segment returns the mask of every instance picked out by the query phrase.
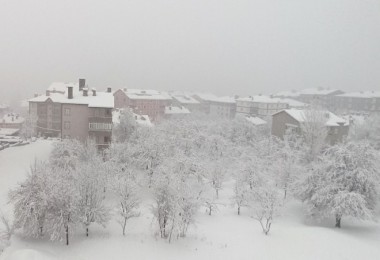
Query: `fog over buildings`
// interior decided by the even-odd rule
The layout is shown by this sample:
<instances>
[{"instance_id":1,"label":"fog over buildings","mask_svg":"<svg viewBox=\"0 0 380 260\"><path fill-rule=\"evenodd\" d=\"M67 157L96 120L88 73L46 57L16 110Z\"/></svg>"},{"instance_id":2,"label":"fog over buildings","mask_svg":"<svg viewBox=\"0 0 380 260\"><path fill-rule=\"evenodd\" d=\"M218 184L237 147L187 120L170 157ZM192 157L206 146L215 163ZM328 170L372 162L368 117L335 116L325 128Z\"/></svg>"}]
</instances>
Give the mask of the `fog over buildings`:
<instances>
[{"instance_id":1,"label":"fog over buildings","mask_svg":"<svg viewBox=\"0 0 380 260\"><path fill-rule=\"evenodd\" d=\"M270 93L285 90L321 87L340 89L344 91L379 90L380 80L380 2L376 0L317 0L243 0L235 1L219 0L145 1L115 1L81 0L71 1L26 0L22 1L0 1L0 101L7 102L17 99L30 97L36 92L43 92L53 81L75 81L81 77L87 78L89 86L103 89L107 86L165 90L185 90L211 92L218 95Z\"/></svg>"}]
</instances>

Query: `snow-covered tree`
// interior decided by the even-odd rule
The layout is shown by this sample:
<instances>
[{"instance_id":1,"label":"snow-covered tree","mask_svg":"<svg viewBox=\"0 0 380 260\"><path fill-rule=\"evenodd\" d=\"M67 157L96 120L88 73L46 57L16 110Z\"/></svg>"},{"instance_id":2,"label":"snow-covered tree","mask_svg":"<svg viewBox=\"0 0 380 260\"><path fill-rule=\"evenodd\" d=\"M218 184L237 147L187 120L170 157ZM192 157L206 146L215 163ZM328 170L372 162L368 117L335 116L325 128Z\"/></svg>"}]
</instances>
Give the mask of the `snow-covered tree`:
<instances>
[{"instance_id":1,"label":"snow-covered tree","mask_svg":"<svg viewBox=\"0 0 380 260\"><path fill-rule=\"evenodd\" d=\"M125 235L127 221L131 218L140 216L140 214L137 210L139 206L140 201L137 195L138 188L136 184L132 179L125 175L121 176L117 176L115 179L113 186L114 186L114 190L116 194L119 206L117 208L119 219L118 221L122 228L123 235Z\"/></svg>"},{"instance_id":2,"label":"snow-covered tree","mask_svg":"<svg viewBox=\"0 0 380 260\"><path fill-rule=\"evenodd\" d=\"M79 164L75 172L75 184L79 194L77 209L78 207L78 213L77 213L81 223L83 224L86 230L86 236L89 236L89 227L92 223L96 223L104 227L105 227L110 218L109 210L105 204L105 198L104 189L107 185L105 175L102 170L99 163L95 163L94 161L90 161L83 163Z\"/></svg>"},{"instance_id":3,"label":"snow-covered tree","mask_svg":"<svg viewBox=\"0 0 380 260\"><path fill-rule=\"evenodd\" d=\"M133 114L132 111L128 110L120 110L119 118L119 122L115 124L114 128L113 129L113 137L114 141L119 142L124 142L129 139L131 135L135 132L137 127L137 123Z\"/></svg>"},{"instance_id":4,"label":"snow-covered tree","mask_svg":"<svg viewBox=\"0 0 380 260\"><path fill-rule=\"evenodd\" d=\"M25 139L29 139L33 137L36 137L37 133L36 129L38 117L29 114L25 119L24 123L23 123L21 128L20 135L21 136Z\"/></svg>"},{"instance_id":5,"label":"snow-covered tree","mask_svg":"<svg viewBox=\"0 0 380 260\"><path fill-rule=\"evenodd\" d=\"M305 145L307 149L307 156L309 161L314 161L326 143L326 139L328 131L326 125L327 119L326 115L328 112L320 109L316 107L312 106L304 112L304 122L301 123L301 130Z\"/></svg>"},{"instance_id":6,"label":"snow-covered tree","mask_svg":"<svg viewBox=\"0 0 380 260\"><path fill-rule=\"evenodd\" d=\"M242 206L243 207L248 206L248 204L250 196L251 189L249 185L246 181L246 179L243 173L237 173L234 177L234 182L233 191L234 193L232 199L231 197L232 203L232 204L237 206L237 214L240 215Z\"/></svg>"},{"instance_id":7,"label":"snow-covered tree","mask_svg":"<svg viewBox=\"0 0 380 260\"><path fill-rule=\"evenodd\" d=\"M274 219L279 212L281 205L281 198L278 191L274 185L265 184L264 186L254 189L251 193L250 206L252 210L252 217L257 220L260 224L265 235L268 235L272 225Z\"/></svg>"},{"instance_id":8,"label":"snow-covered tree","mask_svg":"<svg viewBox=\"0 0 380 260\"><path fill-rule=\"evenodd\" d=\"M380 115L374 114L366 118L353 120L352 124L350 124L349 139L354 141L367 140L375 149L380 150Z\"/></svg>"},{"instance_id":9,"label":"snow-covered tree","mask_svg":"<svg viewBox=\"0 0 380 260\"><path fill-rule=\"evenodd\" d=\"M26 179L16 188L10 191L9 196L10 201L14 206L14 225L18 228L22 228L24 235L30 237L39 237L43 235L47 212L49 209L48 197L49 195L48 190L50 187L49 166L45 163L35 161L31 167Z\"/></svg>"},{"instance_id":10,"label":"snow-covered tree","mask_svg":"<svg viewBox=\"0 0 380 260\"><path fill-rule=\"evenodd\" d=\"M355 143L348 143L337 145L328 149L323 155L318 162L313 165L308 176L299 185L301 199L306 203L310 215L319 218L335 217L336 221L336 227L341 228L341 219L344 217L350 217L360 219L372 219L374 215L374 211L378 198L378 191L379 187L378 178L379 169L377 163L379 159L378 155L368 143L364 142L359 142Z\"/></svg>"},{"instance_id":11,"label":"snow-covered tree","mask_svg":"<svg viewBox=\"0 0 380 260\"><path fill-rule=\"evenodd\" d=\"M214 190L215 190L216 198L219 198L219 192L222 188L222 186L225 176L224 169L221 169L220 162L218 163L210 163L211 168L209 171L209 175L208 177L211 185Z\"/></svg>"}]
</instances>

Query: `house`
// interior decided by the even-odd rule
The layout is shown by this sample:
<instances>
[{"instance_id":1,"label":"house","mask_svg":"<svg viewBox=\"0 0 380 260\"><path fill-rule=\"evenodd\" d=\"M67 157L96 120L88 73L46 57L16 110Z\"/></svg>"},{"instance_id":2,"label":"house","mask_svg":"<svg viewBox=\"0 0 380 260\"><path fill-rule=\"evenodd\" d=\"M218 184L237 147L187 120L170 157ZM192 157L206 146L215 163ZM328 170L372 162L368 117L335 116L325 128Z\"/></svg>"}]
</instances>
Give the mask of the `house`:
<instances>
[{"instance_id":1,"label":"house","mask_svg":"<svg viewBox=\"0 0 380 260\"><path fill-rule=\"evenodd\" d=\"M114 97L110 88L105 92L97 92L95 88L89 91L83 80L79 80L79 84L75 84L65 83L67 88L64 94L59 92L51 93L48 89L45 95L38 96L29 100L29 113L32 118L37 118L36 125L36 130L39 135L66 138L72 138L84 141L89 138L95 140L96 144L100 146L106 146L111 142L112 132L112 111L114 107Z\"/></svg>"},{"instance_id":2,"label":"house","mask_svg":"<svg viewBox=\"0 0 380 260\"><path fill-rule=\"evenodd\" d=\"M337 95L334 98L335 110L341 113L350 114L363 114L380 113L380 91L360 91L358 92L353 92Z\"/></svg>"},{"instance_id":3,"label":"house","mask_svg":"<svg viewBox=\"0 0 380 260\"><path fill-rule=\"evenodd\" d=\"M210 110L209 115L212 116L219 118L223 118L230 119L234 118L236 114L236 101L234 97L224 96L226 97L218 97L210 99Z\"/></svg>"},{"instance_id":4,"label":"house","mask_svg":"<svg viewBox=\"0 0 380 260\"><path fill-rule=\"evenodd\" d=\"M115 108L126 108L128 107L132 109L134 113L141 115L147 115L153 121L160 121L164 117L165 111L165 107L171 104L172 98L167 93L153 90L129 89L125 88L124 89L120 89L114 92L114 96Z\"/></svg>"},{"instance_id":5,"label":"house","mask_svg":"<svg viewBox=\"0 0 380 260\"><path fill-rule=\"evenodd\" d=\"M334 144L341 141L348 135L349 127L349 121L337 116L331 112L327 111L314 111L298 109L286 109L276 113L272 115L272 134L282 139L288 131L292 131L297 133L301 133L302 129L302 125L306 123L311 121L312 113L317 113L318 121L319 119L323 120L322 124L323 123L327 129L327 143Z\"/></svg>"},{"instance_id":6,"label":"house","mask_svg":"<svg viewBox=\"0 0 380 260\"><path fill-rule=\"evenodd\" d=\"M9 106L5 104L0 103L0 116L1 116L9 112Z\"/></svg>"},{"instance_id":7,"label":"house","mask_svg":"<svg viewBox=\"0 0 380 260\"><path fill-rule=\"evenodd\" d=\"M0 120L0 128L17 129L21 129L25 119L18 114L16 113L7 113L9 114L5 114Z\"/></svg>"},{"instance_id":8,"label":"house","mask_svg":"<svg viewBox=\"0 0 380 260\"><path fill-rule=\"evenodd\" d=\"M236 114L246 116L257 116L263 118L269 116L273 114L289 107L288 103L279 98L274 98L270 96L256 95L257 96L252 96L240 98L236 99Z\"/></svg>"}]
</instances>

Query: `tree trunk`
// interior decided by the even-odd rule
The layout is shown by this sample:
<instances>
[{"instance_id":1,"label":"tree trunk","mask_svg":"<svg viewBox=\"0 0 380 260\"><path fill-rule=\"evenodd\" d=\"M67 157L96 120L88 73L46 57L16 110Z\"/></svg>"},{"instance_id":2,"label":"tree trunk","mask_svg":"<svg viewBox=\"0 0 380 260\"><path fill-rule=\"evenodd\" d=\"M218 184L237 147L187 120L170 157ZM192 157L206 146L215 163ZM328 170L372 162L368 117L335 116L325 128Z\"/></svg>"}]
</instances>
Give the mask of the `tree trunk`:
<instances>
[{"instance_id":1,"label":"tree trunk","mask_svg":"<svg viewBox=\"0 0 380 260\"><path fill-rule=\"evenodd\" d=\"M218 191L220 190L216 189L216 197L219 198L219 194Z\"/></svg>"},{"instance_id":2,"label":"tree trunk","mask_svg":"<svg viewBox=\"0 0 380 260\"><path fill-rule=\"evenodd\" d=\"M66 245L69 245L69 227L67 224L66 229Z\"/></svg>"},{"instance_id":3,"label":"tree trunk","mask_svg":"<svg viewBox=\"0 0 380 260\"><path fill-rule=\"evenodd\" d=\"M240 206L238 206L238 215L240 215Z\"/></svg>"},{"instance_id":4,"label":"tree trunk","mask_svg":"<svg viewBox=\"0 0 380 260\"><path fill-rule=\"evenodd\" d=\"M336 218L336 222L335 227L340 228L341 228L341 216L337 215Z\"/></svg>"},{"instance_id":5,"label":"tree trunk","mask_svg":"<svg viewBox=\"0 0 380 260\"><path fill-rule=\"evenodd\" d=\"M87 225L86 230L86 235L88 238L89 234L89 229Z\"/></svg>"},{"instance_id":6,"label":"tree trunk","mask_svg":"<svg viewBox=\"0 0 380 260\"><path fill-rule=\"evenodd\" d=\"M123 231L123 236L125 236L125 230L126 226L127 218L124 218Z\"/></svg>"}]
</instances>

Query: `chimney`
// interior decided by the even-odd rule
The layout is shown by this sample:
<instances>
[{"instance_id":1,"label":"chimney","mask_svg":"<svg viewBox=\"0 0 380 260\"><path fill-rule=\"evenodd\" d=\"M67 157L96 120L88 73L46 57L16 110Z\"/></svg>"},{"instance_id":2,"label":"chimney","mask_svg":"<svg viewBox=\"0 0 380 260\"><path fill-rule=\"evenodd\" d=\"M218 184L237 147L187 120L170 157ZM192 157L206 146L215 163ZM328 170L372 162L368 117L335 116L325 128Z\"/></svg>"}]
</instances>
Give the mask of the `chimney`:
<instances>
[{"instance_id":1,"label":"chimney","mask_svg":"<svg viewBox=\"0 0 380 260\"><path fill-rule=\"evenodd\" d=\"M50 96L50 90L46 90L46 96Z\"/></svg>"},{"instance_id":2,"label":"chimney","mask_svg":"<svg viewBox=\"0 0 380 260\"><path fill-rule=\"evenodd\" d=\"M38 94L36 93L35 92L34 97L38 97Z\"/></svg>"},{"instance_id":3,"label":"chimney","mask_svg":"<svg viewBox=\"0 0 380 260\"><path fill-rule=\"evenodd\" d=\"M93 96L96 96L96 89L94 87L92 90Z\"/></svg>"},{"instance_id":4,"label":"chimney","mask_svg":"<svg viewBox=\"0 0 380 260\"><path fill-rule=\"evenodd\" d=\"M88 88L83 88L83 96L88 96Z\"/></svg>"},{"instance_id":5,"label":"chimney","mask_svg":"<svg viewBox=\"0 0 380 260\"><path fill-rule=\"evenodd\" d=\"M83 88L85 87L85 79L79 79L79 89L80 91L84 89Z\"/></svg>"},{"instance_id":6,"label":"chimney","mask_svg":"<svg viewBox=\"0 0 380 260\"><path fill-rule=\"evenodd\" d=\"M68 99L73 99L73 87L72 86L68 86Z\"/></svg>"},{"instance_id":7,"label":"chimney","mask_svg":"<svg viewBox=\"0 0 380 260\"><path fill-rule=\"evenodd\" d=\"M112 92L112 88L110 87L108 87L107 90L108 93L111 93Z\"/></svg>"},{"instance_id":8,"label":"chimney","mask_svg":"<svg viewBox=\"0 0 380 260\"><path fill-rule=\"evenodd\" d=\"M124 88L123 91L126 92L127 92L127 88Z\"/></svg>"}]
</instances>

